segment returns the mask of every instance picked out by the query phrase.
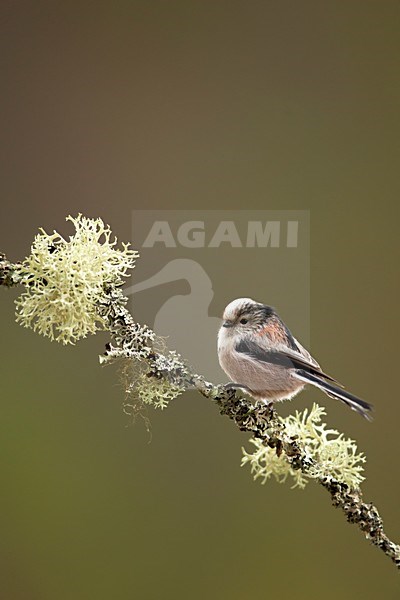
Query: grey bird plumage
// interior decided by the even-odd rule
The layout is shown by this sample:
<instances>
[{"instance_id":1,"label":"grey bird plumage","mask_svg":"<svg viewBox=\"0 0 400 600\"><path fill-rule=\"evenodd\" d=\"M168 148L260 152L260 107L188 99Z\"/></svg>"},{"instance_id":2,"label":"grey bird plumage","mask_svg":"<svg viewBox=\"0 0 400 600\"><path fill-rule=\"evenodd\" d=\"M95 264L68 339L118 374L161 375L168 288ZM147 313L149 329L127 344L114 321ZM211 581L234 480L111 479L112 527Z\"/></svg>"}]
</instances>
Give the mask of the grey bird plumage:
<instances>
[{"instance_id":1,"label":"grey bird plumage","mask_svg":"<svg viewBox=\"0 0 400 600\"><path fill-rule=\"evenodd\" d=\"M269 402L273 402L292 398L303 389L306 384L313 384L331 397L340 400L370 421L372 406L363 400L346 391L335 379L323 372L320 366L307 351L294 337L273 308L248 298L241 298L231 302L224 311L223 322L218 335L218 354L220 365L237 387L243 387L255 398Z\"/></svg>"}]
</instances>

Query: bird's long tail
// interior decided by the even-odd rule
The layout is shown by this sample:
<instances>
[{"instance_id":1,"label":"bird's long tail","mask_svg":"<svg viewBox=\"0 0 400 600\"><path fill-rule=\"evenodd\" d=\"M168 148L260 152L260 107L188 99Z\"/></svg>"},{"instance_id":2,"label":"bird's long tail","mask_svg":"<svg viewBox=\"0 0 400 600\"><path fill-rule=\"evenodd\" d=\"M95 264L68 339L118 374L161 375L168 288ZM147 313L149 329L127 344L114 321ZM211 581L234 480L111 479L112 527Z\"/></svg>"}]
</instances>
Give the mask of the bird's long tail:
<instances>
[{"instance_id":1,"label":"bird's long tail","mask_svg":"<svg viewBox=\"0 0 400 600\"><path fill-rule=\"evenodd\" d=\"M346 404L351 408L370 421L372 420L371 412L373 408L371 404L368 403L347 391L336 386L315 375L302 370L296 370L294 376L304 382L312 384L319 388L331 397L340 400Z\"/></svg>"}]
</instances>

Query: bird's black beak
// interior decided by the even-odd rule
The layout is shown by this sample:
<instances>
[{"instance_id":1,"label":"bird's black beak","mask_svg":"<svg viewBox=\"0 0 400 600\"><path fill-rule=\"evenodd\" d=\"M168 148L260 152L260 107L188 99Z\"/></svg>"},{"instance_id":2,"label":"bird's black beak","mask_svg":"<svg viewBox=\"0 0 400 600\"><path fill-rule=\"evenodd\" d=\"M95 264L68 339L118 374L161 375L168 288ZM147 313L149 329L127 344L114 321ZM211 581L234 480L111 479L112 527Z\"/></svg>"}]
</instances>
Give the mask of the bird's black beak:
<instances>
[{"instance_id":1,"label":"bird's black beak","mask_svg":"<svg viewBox=\"0 0 400 600\"><path fill-rule=\"evenodd\" d=\"M222 326L226 328L232 327L233 326L233 322L228 320L224 321Z\"/></svg>"}]
</instances>

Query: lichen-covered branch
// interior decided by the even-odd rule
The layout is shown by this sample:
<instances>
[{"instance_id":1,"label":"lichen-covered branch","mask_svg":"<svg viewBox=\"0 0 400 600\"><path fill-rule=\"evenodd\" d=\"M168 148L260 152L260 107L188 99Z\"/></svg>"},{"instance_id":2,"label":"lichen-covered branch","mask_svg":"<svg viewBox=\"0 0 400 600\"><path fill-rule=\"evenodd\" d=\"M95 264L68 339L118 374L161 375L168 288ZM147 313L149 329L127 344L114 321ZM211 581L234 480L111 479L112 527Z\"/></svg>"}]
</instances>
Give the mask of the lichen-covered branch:
<instances>
[{"instance_id":1,"label":"lichen-covered branch","mask_svg":"<svg viewBox=\"0 0 400 600\"><path fill-rule=\"evenodd\" d=\"M94 300L96 317L112 335L112 343L107 346L101 362L113 361L120 358L141 364L144 368L139 377L160 383L160 389L167 382L169 398L189 389L195 389L206 398L215 402L221 414L230 418L240 430L251 433L254 439L266 448L273 449L277 456L285 459L293 470L312 477L329 492L333 505L342 509L348 521L357 525L367 538L378 547L400 568L400 546L391 541L384 532L382 520L375 506L364 502L361 491L330 475L316 477L315 473L321 473L314 457L304 448L296 435L289 435L287 427L271 405L250 401L231 386L215 386L193 371L176 353L158 349L156 336L150 328L137 324L126 307L127 300L115 282L110 282L107 278L114 265L113 261L117 251L109 244L106 249L109 262L106 271L99 267L99 276L103 277L101 292ZM9 263L4 254L0 254L0 285L11 287L20 283L27 284L23 264ZM48 273L53 273L53 261L49 264L41 265L33 285L35 290L45 294L48 287L57 295L57 286L47 279ZM41 247L41 251L52 255L56 252L63 251L68 243L56 236L56 246ZM79 270L74 266L72 276L74 289L85 291ZM134 254L125 247L120 253L122 257L122 269L134 260ZM70 326L70 319L61 324L64 332ZM71 249L75 251L77 240L71 238ZM96 237L100 227L97 221L97 227L91 234ZM160 399L159 408L165 406ZM63 261L68 262L67 253ZM65 341L63 333L60 341Z\"/></svg>"},{"instance_id":2,"label":"lichen-covered branch","mask_svg":"<svg viewBox=\"0 0 400 600\"><path fill-rule=\"evenodd\" d=\"M0 285L7 287L12 287L20 283L22 278L19 272L20 263L12 263L8 261L5 254L0 252Z\"/></svg>"},{"instance_id":3,"label":"lichen-covered branch","mask_svg":"<svg viewBox=\"0 0 400 600\"><path fill-rule=\"evenodd\" d=\"M108 346L103 359L107 360L116 357L135 357L139 354L146 362L152 372L171 381L176 385L185 389L195 389L205 397L214 401L218 406L221 414L229 417L241 431L249 432L267 446L274 449L278 455L284 454L293 469L299 469L306 475L314 468L314 462L305 452L296 439L287 435L285 428L272 405L267 405L261 402L254 403L241 395L237 390L227 386L215 386L193 371L182 362L175 359L169 363L165 358L160 356L151 346L146 347L138 341L137 330L138 326L125 306L125 300L119 290L109 290L109 299L100 306L100 313L107 319L109 329L118 347ZM391 541L385 533L382 520L375 506L371 503L365 503L360 489L352 489L346 484L332 477L321 477L316 480L329 492L334 506L342 509L348 521L357 525L369 540L378 547L400 568L400 546Z\"/></svg>"}]
</instances>

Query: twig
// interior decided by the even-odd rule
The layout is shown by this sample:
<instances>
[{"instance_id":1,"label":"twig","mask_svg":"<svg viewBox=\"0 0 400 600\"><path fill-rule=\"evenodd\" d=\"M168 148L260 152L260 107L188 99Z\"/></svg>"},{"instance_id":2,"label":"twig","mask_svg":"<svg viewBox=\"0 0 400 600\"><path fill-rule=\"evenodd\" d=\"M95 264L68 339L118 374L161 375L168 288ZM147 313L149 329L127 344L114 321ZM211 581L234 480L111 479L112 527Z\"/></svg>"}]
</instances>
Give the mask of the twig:
<instances>
[{"instance_id":1,"label":"twig","mask_svg":"<svg viewBox=\"0 0 400 600\"><path fill-rule=\"evenodd\" d=\"M18 270L19 263L12 263L8 261L5 254L0 252L0 285L3 285L7 287L12 287L20 283L21 283L21 277Z\"/></svg>"}]
</instances>

